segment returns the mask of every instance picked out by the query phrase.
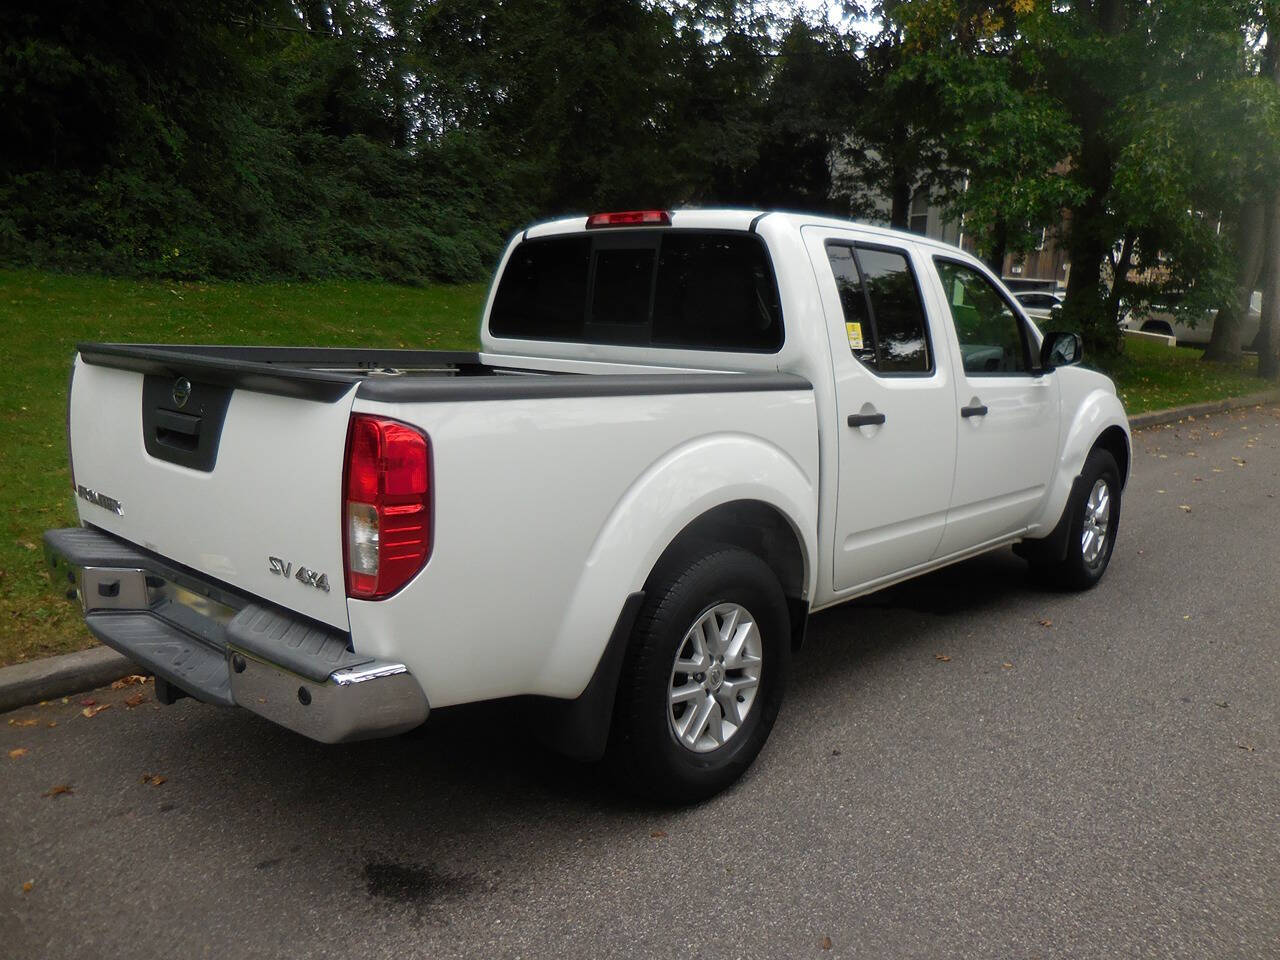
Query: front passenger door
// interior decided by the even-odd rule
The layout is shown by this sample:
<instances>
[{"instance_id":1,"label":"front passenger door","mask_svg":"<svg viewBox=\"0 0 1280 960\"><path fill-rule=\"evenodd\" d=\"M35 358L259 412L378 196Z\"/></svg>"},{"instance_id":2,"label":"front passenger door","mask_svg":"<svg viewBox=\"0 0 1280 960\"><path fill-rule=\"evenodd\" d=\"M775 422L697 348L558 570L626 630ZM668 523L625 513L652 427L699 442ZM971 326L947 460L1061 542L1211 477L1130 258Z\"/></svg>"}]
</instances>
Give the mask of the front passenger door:
<instances>
[{"instance_id":1,"label":"front passenger door","mask_svg":"<svg viewBox=\"0 0 1280 960\"><path fill-rule=\"evenodd\" d=\"M1058 450L1059 414L1059 387L1056 377L1039 372L1031 360L1035 339L998 287L981 270L960 260L936 255L934 261L942 292L953 321L960 362L955 386L960 423L957 441L954 489L938 556L946 556L1010 536L1025 528L1043 499Z\"/></svg>"}]
</instances>

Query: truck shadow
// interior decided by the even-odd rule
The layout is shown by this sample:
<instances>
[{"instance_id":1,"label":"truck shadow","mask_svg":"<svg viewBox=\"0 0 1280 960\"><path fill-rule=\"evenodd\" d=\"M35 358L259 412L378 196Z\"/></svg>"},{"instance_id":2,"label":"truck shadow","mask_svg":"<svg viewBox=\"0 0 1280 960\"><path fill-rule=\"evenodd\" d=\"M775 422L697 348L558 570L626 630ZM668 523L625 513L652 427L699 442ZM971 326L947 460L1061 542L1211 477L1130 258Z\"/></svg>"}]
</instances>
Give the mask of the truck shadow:
<instances>
[{"instance_id":1,"label":"truck shadow","mask_svg":"<svg viewBox=\"0 0 1280 960\"><path fill-rule=\"evenodd\" d=\"M500 888L503 896L519 896L530 880L510 863L536 864L540 870L581 856L605 856L617 844L648 844L699 815L697 809L675 810L637 803L611 787L600 768L568 761L537 745L518 702L499 702L438 710L419 731L389 740L334 746L316 744L247 713L203 707L186 701L174 710L185 722L165 725L163 749L175 767L196 781L194 797L224 798L193 808L203 820L213 819L218 834L254 838L255 860L244 865L262 878L288 871L298 883L308 874L346 873L359 894L387 909L405 908L426 924L452 901ZM1031 594L1023 564L1009 553L984 556L814 617L804 649L797 655L793 689L802 698L850 682L849 676L919 645L932 651L938 632L960 614L971 618L1015 601L1014 594ZM749 784L710 803L765 803Z\"/></svg>"}]
</instances>

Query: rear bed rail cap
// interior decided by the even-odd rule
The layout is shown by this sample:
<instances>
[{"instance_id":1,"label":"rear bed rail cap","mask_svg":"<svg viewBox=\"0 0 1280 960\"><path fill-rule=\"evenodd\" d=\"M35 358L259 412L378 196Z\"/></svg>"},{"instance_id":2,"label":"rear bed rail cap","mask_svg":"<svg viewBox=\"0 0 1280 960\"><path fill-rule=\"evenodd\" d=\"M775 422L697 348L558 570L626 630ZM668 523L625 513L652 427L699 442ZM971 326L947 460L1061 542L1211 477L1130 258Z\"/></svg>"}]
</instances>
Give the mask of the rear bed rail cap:
<instances>
[{"instance_id":1,"label":"rear bed rail cap","mask_svg":"<svg viewBox=\"0 0 1280 960\"><path fill-rule=\"evenodd\" d=\"M292 362L281 356L279 362L265 362L266 354L261 354L262 359L248 359L236 353L247 348L228 348L224 349L102 343L79 343L76 348L84 362L93 365L173 378L184 377L210 383L294 398L332 403L347 395L360 379L358 374L309 369L304 367L283 365Z\"/></svg>"}]
</instances>

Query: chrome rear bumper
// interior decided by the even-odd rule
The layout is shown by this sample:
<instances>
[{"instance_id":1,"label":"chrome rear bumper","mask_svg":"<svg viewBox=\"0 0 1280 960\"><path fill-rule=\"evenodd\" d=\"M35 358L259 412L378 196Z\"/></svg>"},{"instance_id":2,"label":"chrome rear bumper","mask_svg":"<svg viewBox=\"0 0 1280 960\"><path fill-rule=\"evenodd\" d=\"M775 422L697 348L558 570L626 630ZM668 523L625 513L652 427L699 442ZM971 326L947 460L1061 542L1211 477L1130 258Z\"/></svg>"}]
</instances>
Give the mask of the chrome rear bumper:
<instances>
[{"instance_id":1,"label":"chrome rear bumper","mask_svg":"<svg viewBox=\"0 0 1280 960\"><path fill-rule=\"evenodd\" d=\"M349 649L349 635L216 584L92 527L47 531L44 536L47 567L54 582L82 605L87 626L99 639L172 686L204 702L242 706L282 726L319 741L332 743L398 734L423 723L430 712L426 696L405 665L362 656Z\"/></svg>"},{"instance_id":2,"label":"chrome rear bumper","mask_svg":"<svg viewBox=\"0 0 1280 960\"><path fill-rule=\"evenodd\" d=\"M394 735L416 727L425 721L430 710L422 689L403 664L381 661L335 670L322 683L313 681L232 645L228 648L231 690L236 703L280 725L318 741L332 743Z\"/></svg>"}]
</instances>

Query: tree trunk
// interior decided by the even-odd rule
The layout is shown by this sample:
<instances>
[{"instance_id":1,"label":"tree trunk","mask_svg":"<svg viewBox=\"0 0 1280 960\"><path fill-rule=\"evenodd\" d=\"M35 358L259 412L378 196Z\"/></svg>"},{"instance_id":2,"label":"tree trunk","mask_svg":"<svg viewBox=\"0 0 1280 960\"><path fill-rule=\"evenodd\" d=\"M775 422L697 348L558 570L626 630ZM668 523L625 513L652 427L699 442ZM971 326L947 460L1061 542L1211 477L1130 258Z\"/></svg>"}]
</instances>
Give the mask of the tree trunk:
<instances>
[{"instance_id":1,"label":"tree trunk","mask_svg":"<svg viewBox=\"0 0 1280 960\"><path fill-rule=\"evenodd\" d=\"M1106 359L1119 353L1120 335L1117 318L1103 289L1103 262L1109 259L1118 231L1107 208L1116 170L1108 128L1110 105L1076 67L1069 67L1065 93L1068 106L1081 133L1080 146L1075 161L1077 182L1088 191L1084 200L1070 209L1068 244L1070 271L1063 313L1064 322L1081 333L1087 350ZM1123 34L1127 23L1127 7L1124 0L1100 0L1082 7L1087 27L1108 38Z\"/></svg>"},{"instance_id":2,"label":"tree trunk","mask_svg":"<svg viewBox=\"0 0 1280 960\"><path fill-rule=\"evenodd\" d=\"M1234 362L1241 358L1241 322L1247 315L1253 291L1257 288L1267 244L1266 201L1254 200L1245 203L1237 216L1235 254L1237 261L1237 270L1232 297L1220 309L1214 322L1209 343L1202 358L1207 361Z\"/></svg>"},{"instance_id":3,"label":"tree trunk","mask_svg":"<svg viewBox=\"0 0 1280 960\"><path fill-rule=\"evenodd\" d=\"M1261 269L1264 276L1259 333L1256 341L1258 353L1258 376L1273 381L1280 375L1280 358L1276 355L1280 344L1280 253L1280 187L1276 187L1268 195L1265 215L1266 227L1266 248ZM1280 87L1280 44L1277 40L1276 30L1280 25L1280 11L1274 2L1263 5L1267 20L1268 40L1264 58L1264 75L1269 75L1274 84Z\"/></svg>"},{"instance_id":4,"label":"tree trunk","mask_svg":"<svg viewBox=\"0 0 1280 960\"><path fill-rule=\"evenodd\" d=\"M1003 218L998 218L993 225L990 248L984 261L997 277L1003 277L1003 269L1008 247L1008 231L1007 224Z\"/></svg>"},{"instance_id":5,"label":"tree trunk","mask_svg":"<svg viewBox=\"0 0 1280 960\"><path fill-rule=\"evenodd\" d=\"M1280 188L1271 193L1266 211L1267 239L1265 259L1266 278L1263 289L1258 347L1258 375L1265 379L1274 380L1280 377L1280 276L1280 217Z\"/></svg>"},{"instance_id":6,"label":"tree trunk","mask_svg":"<svg viewBox=\"0 0 1280 960\"><path fill-rule=\"evenodd\" d=\"M1108 357L1115 355L1119 348L1119 332L1114 313L1107 317L1108 306L1103 292L1102 265L1112 246L1112 239L1109 232L1111 226L1104 200L1108 189L1095 187L1089 197L1072 211L1068 249L1071 267L1063 310L1065 322L1081 332L1087 353ZM1108 181L1110 169L1107 165Z\"/></svg>"},{"instance_id":7,"label":"tree trunk","mask_svg":"<svg viewBox=\"0 0 1280 960\"><path fill-rule=\"evenodd\" d=\"M895 166L892 188L890 226L895 229L905 230L909 229L910 207L912 196L911 185L909 179L899 168Z\"/></svg>"},{"instance_id":8,"label":"tree trunk","mask_svg":"<svg viewBox=\"0 0 1280 960\"><path fill-rule=\"evenodd\" d=\"M1107 299L1106 316L1119 321L1121 301L1128 283L1128 274L1131 268L1134 245L1136 241L1136 234L1130 230L1125 233L1119 258L1113 265L1110 295Z\"/></svg>"}]
</instances>

